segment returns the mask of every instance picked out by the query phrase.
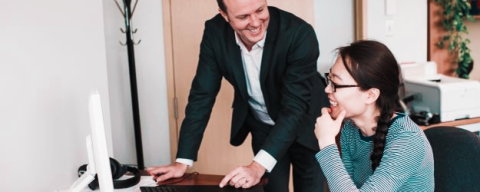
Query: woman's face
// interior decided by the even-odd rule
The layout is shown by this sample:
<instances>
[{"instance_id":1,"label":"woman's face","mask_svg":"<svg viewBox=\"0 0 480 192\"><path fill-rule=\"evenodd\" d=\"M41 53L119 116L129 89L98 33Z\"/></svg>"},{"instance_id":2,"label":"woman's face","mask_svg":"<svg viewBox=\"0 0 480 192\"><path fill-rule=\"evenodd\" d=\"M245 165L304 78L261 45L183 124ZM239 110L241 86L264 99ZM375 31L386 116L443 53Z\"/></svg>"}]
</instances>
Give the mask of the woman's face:
<instances>
[{"instance_id":1,"label":"woman's face","mask_svg":"<svg viewBox=\"0 0 480 192\"><path fill-rule=\"evenodd\" d=\"M325 91L327 93L331 106L331 112L330 114L333 119L336 119L342 110L346 110L346 118L350 118L361 115L365 112L367 106L365 102L366 100L366 92L362 91L358 86L357 82L353 78L348 72L341 58L342 57L337 57L336 61L330 70L329 77L331 82L326 86ZM340 87L343 85L348 85L351 87ZM333 86L337 85L335 90Z\"/></svg>"}]
</instances>

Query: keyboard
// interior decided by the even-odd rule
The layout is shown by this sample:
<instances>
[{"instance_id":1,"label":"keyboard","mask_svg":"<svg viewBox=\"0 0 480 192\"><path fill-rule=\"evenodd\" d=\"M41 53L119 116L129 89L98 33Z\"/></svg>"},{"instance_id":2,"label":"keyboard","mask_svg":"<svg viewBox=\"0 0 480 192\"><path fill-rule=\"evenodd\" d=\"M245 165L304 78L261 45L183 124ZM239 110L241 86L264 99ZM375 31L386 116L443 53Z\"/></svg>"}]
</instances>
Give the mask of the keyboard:
<instances>
[{"instance_id":1,"label":"keyboard","mask_svg":"<svg viewBox=\"0 0 480 192\"><path fill-rule=\"evenodd\" d=\"M264 192L263 188L261 185L257 185L253 187L246 189L238 188L238 189L231 186L226 186L223 188L221 188L217 185L171 185L169 186L150 186L140 187L141 192Z\"/></svg>"}]
</instances>

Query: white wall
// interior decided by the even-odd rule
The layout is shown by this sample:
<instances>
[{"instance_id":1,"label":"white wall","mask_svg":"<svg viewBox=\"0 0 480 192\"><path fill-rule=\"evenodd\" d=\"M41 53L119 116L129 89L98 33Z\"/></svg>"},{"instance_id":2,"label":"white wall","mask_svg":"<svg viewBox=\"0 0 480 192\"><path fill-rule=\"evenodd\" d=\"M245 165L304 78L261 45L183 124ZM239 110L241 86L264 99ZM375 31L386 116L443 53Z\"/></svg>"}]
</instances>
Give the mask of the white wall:
<instances>
[{"instance_id":1,"label":"white wall","mask_svg":"<svg viewBox=\"0 0 480 192\"><path fill-rule=\"evenodd\" d=\"M427 61L427 17L428 13L427 8L427 0L390 0L395 6L395 15L386 15L385 6L385 2L388 0L368 0L367 10L368 14L367 19L367 38L370 39L377 40L386 44L393 53L399 63L410 62L423 62ZM385 25L388 19L394 22L392 36L387 35Z\"/></svg>"},{"instance_id":2,"label":"white wall","mask_svg":"<svg viewBox=\"0 0 480 192\"><path fill-rule=\"evenodd\" d=\"M329 71L332 64L333 56L333 51L338 47L347 45L354 41L354 7L353 0L337 0L333 1L327 0L315 0L315 28L320 47L320 56L318 60L318 69L322 74Z\"/></svg>"},{"instance_id":3,"label":"white wall","mask_svg":"<svg viewBox=\"0 0 480 192\"><path fill-rule=\"evenodd\" d=\"M405 62L421 62L427 60L427 0L389 0L395 4L395 15L386 15L385 8L385 2L388 0L368 0L367 9L367 38L385 43L390 49L400 63ZM321 73L328 71L331 65L332 59L332 51L340 46L344 46L354 41L355 22L354 7L354 0L339 0L335 1L321 0L315 1L315 28L320 46L320 56L318 62L318 68ZM393 36L387 35L385 24L387 20L393 20Z\"/></svg>"},{"instance_id":4,"label":"white wall","mask_svg":"<svg viewBox=\"0 0 480 192\"><path fill-rule=\"evenodd\" d=\"M143 143L144 162L145 166L165 165L170 163L170 152L168 123L168 110L165 68L165 53L163 33L162 0L151 1L139 1L132 19L132 29L138 29L134 37L134 42L141 40L140 44L134 46L139 103L141 130ZM124 164L137 164L133 123L128 61L126 46L121 46L119 42L125 43L126 35L120 31L120 27L125 29L124 19L113 0L103 0L104 9L108 70L108 75L111 107L113 146L116 160Z\"/></svg>"},{"instance_id":5,"label":"white wall","mask_svg":"<svg viewBox=\"0 0 480 192\"><path fill-rule=\"evenodd\" d=\"M125 46L121 46L120 42L125 43L125 35L120 30L120 28L125 26L123 17L113 0L103 0L105 27L105 36L108 80L109 82L110 104L112 131L112 137L114 144L113 149L115 156L114 158L123 164L137 164L136 158L133 122L133 116L130 93L130 86L128 66L127 50ZM120 3L123 1L117 1Z\"/></svg>"},{"instance_id":6,"label":"white wall","mask_svg":"<svg viewBox=\"0 0 480 192\"><path fill-rule=\"evenodd\" d=\"M170 149L168 111L168 102L174 102L167 100L166 67L163 28L163 23L162 0L157 0L153 1L140 1L137 6L133 20L133 24L139 29L135 37L143 41L136 47L137 79L139 86L140 113L142 120L142 132L144 151L145 166L154 166L170 164Z\"/></svg>"},{"instance_id":7,"label":"white wall","mask_svg":"<svg viewBox=\"0 0 480 192\"><path fill-rule=\"evenodd\" d=\"M77 168L87 161L85 138L89 131L88 97L91 89L98 89L101 95L106 129L110 151L112 147L109 102L109 96L105 50L105 39L102 2L94 0L71 1L57 0L22 0L8 1L1 1L0 12L0 56L1 60L0 85L2 92L0 96L0 120L1 124L0 147L2 154L0 161L2 191L16 192L31 191L45 192L60 188L67 188L76 178Z\"/></svg>"}]
</instances>

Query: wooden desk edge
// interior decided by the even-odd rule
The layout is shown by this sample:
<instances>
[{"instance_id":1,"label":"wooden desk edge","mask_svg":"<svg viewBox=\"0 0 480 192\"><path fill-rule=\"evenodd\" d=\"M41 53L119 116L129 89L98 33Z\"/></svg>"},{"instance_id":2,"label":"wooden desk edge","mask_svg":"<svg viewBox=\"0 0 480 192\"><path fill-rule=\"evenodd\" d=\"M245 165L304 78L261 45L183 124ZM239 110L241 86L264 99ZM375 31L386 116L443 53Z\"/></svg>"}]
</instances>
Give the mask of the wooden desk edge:
<instances>
[{"instance_id":1,"label":"wooden desk edge","mask_svg":"<svg viewBox=\"0 0 480 192\"><path fill-rule=\"evenodd\" d=\"M219 185L221 181L224 177L224 175L203 174L195 173L187 173L181 178L173 178L159 183L163 185L165 184L170 185ZM263 177L259 183L259 185L264 185L268 183L268 179ZM146 170L141 170L141 175L145 176L149 175Z\"/></svg>"},{"instance_id":2,"label":"wooden desk edge","mask_svg":"<svg viewBox=\"0 0 480 192\"><path fill-rule=\"evenodd\" d=\"M435 127L440 126L456 126L465 125L469 124L480 123L480 117L476 118L474 118L458 120L453 121L445 122L440 123L427 126L420 126L421 129L424 130Z\"/></svg>"}]
</instances>

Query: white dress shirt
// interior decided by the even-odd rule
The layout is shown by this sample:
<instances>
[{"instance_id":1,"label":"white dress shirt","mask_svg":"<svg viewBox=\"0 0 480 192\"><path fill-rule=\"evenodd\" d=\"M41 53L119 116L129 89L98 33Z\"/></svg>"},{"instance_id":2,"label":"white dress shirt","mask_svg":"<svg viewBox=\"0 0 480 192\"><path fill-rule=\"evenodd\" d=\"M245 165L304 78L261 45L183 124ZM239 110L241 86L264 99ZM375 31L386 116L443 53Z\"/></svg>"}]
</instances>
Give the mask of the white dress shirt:
<instances>
[{"instance_id":1,"label":"white dress shirt","mask_svg":"<svg viewBox=\"0 0 480 192\"><path fill-rule=\"evenodd\" d=\"M262 91L260 85L260 73L262 57L263 53L263 48L265 43L266 33L263 39L255 44L250 51L244 45L237 33L235 33L236 41L237 45L239 45L241 50L242 61L245 73L246 79L246 84L249 97L248 102L251 107L251 111L256 119L266 124L274 126L275 122L271 118L268 113ZM256 155L253 160L261 165L269 172L271 172L277 161L267 152L261 149ZM176 162L182 163L191 166L193 165L193 160L180 158L176 158Z\"/></svg>"}]
</instances>

